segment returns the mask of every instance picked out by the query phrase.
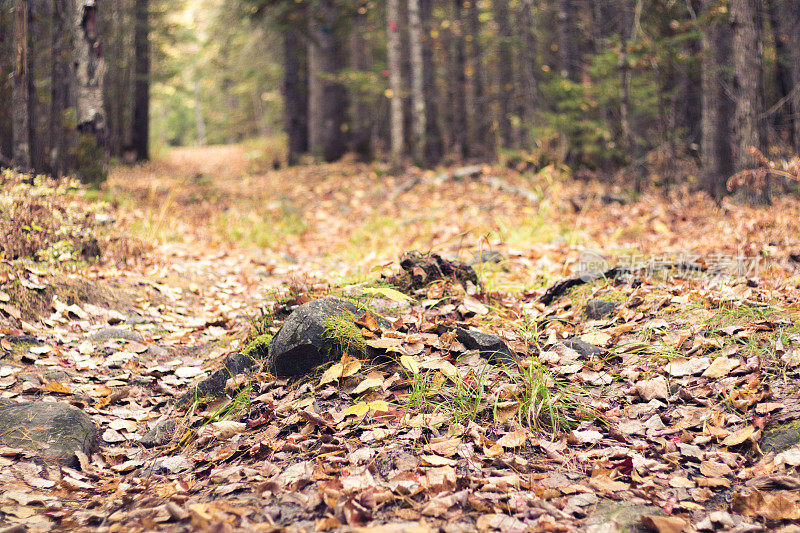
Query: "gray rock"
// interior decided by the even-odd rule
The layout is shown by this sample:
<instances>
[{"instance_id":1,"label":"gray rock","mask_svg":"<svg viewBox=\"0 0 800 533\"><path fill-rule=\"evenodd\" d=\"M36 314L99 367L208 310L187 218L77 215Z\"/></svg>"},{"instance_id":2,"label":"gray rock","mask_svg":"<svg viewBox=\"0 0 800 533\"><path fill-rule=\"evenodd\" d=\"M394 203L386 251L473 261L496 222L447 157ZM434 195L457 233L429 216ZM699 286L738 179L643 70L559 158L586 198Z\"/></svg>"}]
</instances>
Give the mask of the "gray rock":
<instances>
[{"instance_id":1,"label":"gray rock","mask_svg":"<svg viewBox=\"0 0 800 533\"><path fill-rule=\"evenodd\" d=\"M590 359L605 352L603 348L587 343L578 338L573 338L563 342L564 345L576 351L583 357Z\"/></svg>"},{"instance_id":2,"label":"gray rock","mask_svg":"<svg viewBox=\"0 0 800 533\"><path fill-rule=\"evenodd\" d=\"M506 365L512 365L516 364L516 358L514 354L504 341L500 337L475 330L469 330L458 327L456 330L456 339L468 349L473 350L478 350L481 355L485 357L490 361Z\"/></svg>"},{"instance_id":3,"label":"gray rock","mask_svg":"<svg viewBox=\"0 0 800 533\"><path fill-rule=\"evenodd\" d=\"M637 504L629 502L620 502L605 500L598 503L589 513L585 531L590 532L611 532L642 533L650 531L642 522L643 517L649 515L665 516L665 512L657 506Z\"/></svg>"},{"instance_id":4,"label":"gray rock","mask_svg":"<svg viewBox=\"0 0 800 533\"><path fill-rule=\"evenodd\" d=\"M319 365L339 358L342 354L326 337L325 324L326 320L348 314L354 315L358 313L357 307L347 300L330 297L309 302L298 307L287 319L270 343L268 357L268 367L275 376L300 376L306 374Z\"/></svg>"},{"instance_id":5,"label":"gray rock","mask_svg":"<svg viewBox=\"0 0 800 533\"><path fill-rule=\"evenodd\" d=\"M800 443L800 420L795 420L774 426L766 430L759 445L759 446L764 453L780 453L787 450Z\"/></svg>"},{"instance_id":6,"label":"gray rock","mask_svg":"<svg viewBox=\"0 0 800 533\"><path fill-rule=\"evenodd\" d=\"M4 399L0 404L0 442L7 446L22 448L45 458L59 461L72 466L79 465L74 451L80 451L89 456L96 446L98 439L98 431L92 419L79 409L69 404L58 402L26 402L18 403Z\"/></svg>"},{"instance_id":7,"label":"gray rock","mask_svg":"<svg viewBox=\"0 0 800 533\"><path fill-rule=\"evenodd\" d=\"M132 325L136 325L151 324L155 323L153 318L137 315L132 315L125 320L125 324Z\"/></svg>"},{"instance_id":8,"label":"gray rock","mask_svg":"<svg viewBox=\"0 0 800 533\"><path fill-rule=\"evenodd\" d=\"M587 317L592 320L599 320L613 313L620 304L619 302L608 300L592 300L587 303L584 311Z\"/></svg>"},{"instance_id":9,"label":"gray rock","mask_svg":"<svg viewBox=\"0 0 800 533\"><path fill-rule=\"evenodd\" d=\"M179 419L167 419L158 423L143 436L139 441L141 445L148 448L160 446L167 444L172 438L179 424Z\"/></svg>"},{"instance_id":10,"label":"gray rock","mask_svg":"<svg viewBox=\"0 0 800 533\"><path fill-rule=\"evenodd\" d=\"M89 336L89 339L95 341L102 341L118 339L142 343L144 342L143 336L138 332L131 330L120 328L105 328L98 331Z\"/></svg>"},{"instance_id":11,"label":"gray rock","mask_svg":"<svg viewBox=\"0 0 800 533\"><path fill-rule=\"evenodd\" d=\"M253 365L253 361L249 356L239 353L233 353L228 356L223 367L217 370L210 376L193 387L178 400L177 405L180 407L184 406L195 400L203 400L223 397L225 390L225 386L229 378L251 371Z\"/></svg>"},{"instance_id":12,"label":"gray rock","mask_svg":"<svg viewBox=\"0 0 800 533\"><path fill-rule=\"evenodd\" d=\"M499 252L492 250L484 250L477 254L469 264L472 266L477 265L484 263L491 263L498 264L504 261L505 257Z\"/></svg>"},{"instance_id":13,"label":"gray rock","mask_svg":"<svg viewBox=\"0 0 800 533\"><path fill-rule=\"evenodd\" d=\"M50 381L63 382L67 382L72 380L71 376L66 372L62 370L55 370L45 373L44 376L45 380Z\"/></svg>"},{"instance_id":14,"label":"gray rock","mask_svg":"<svg viewBox=\"0 0 800 533\"><path fill-rule=\"evenodd\" d=\"M166 357L171 353L166 349L156 345L149 345L147 348L147 354L156 357Z\"/></svg>"}]
</instances>

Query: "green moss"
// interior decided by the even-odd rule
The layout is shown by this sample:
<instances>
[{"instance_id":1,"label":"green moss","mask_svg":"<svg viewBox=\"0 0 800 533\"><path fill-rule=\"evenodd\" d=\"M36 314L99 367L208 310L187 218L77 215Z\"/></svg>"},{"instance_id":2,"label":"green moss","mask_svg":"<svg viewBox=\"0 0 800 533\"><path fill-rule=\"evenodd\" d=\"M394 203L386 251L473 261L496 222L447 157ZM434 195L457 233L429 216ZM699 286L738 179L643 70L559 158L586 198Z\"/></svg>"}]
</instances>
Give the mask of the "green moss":
<instances>
[{"instance_id":1,"label":"green moss","mask_svg":"<svg viewBox=\"0 0 800 533\"><path fill-rule=\"evenodd\" d=\"M355 317L352 313L345 313L325 320L324 324L326 340L332 350L357 357L362 357L366 352L366 344L364 339L358 326L354 323Z\"/></svg>"},{"instance_id":2,"label":"green moss","mask_svg":"<svg viewBox=\"0 0 800 533\"><path fill-rule=\"evenodd\" d=\"M789 422L772 427L766 431L759 447L766 453L772 452L779 453L788 449L800 443L800 419Z\"/></svg>"},{"instance_id":3,"label":"green moss","mask_svg":"<svg viewBox=\"0 0 800 533\"><path fill-rule=\"evenodd\" d=\"M270 343L272 339L273 335L267 333L258 336L249 342L241 352L243 354L255 359L262 359L267 356Z\"/></svg>"}]
</instances>

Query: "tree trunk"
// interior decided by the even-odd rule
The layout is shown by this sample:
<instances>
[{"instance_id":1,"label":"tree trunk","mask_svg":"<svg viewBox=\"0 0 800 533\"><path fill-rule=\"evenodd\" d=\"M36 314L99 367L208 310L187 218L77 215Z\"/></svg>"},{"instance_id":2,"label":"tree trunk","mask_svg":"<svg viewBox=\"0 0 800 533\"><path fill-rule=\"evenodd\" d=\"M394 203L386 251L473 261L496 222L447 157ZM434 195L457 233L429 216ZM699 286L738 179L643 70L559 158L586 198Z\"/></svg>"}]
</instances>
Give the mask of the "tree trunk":
<instances>
[{"instance_id":1,"label":"tree trunk","mask_svg":"<svg viewBox=\"0 0 800 533\"><path fill-rule=\"evenodd\" d=\"M137 160L142 161L149 159L149 116L150 64L150 45L149 0L135 0L135 29L134 40L135 62L134 109L133 118L132 147L135 151Z\"/></svg>"},{"instance_id":2,"label":"tree trunk","mask_svg":"<svg viewBox=\"0 0 800 533\"><path fill-rule=\"evenodd\" d=\"M373 157L373 138L377 133L374 117L377 116L373 95L369 94L367 84L363 83L351 91L351 123L350 150L356 154L364 161L370 161ZM350 33L349 54L350 69L363 77L372 71L372 47L364 35L366 30L365 15L358 14L354 16Z\"/></svg>"},{"instance_id":3,"label":"tree trunk","mask_svg":"<svg viewBox=\"0 0 800 533\"><path fill-rule=\"evenodd\" d=\"M783 57L779 57L786 71L787 79L787 94L792 130L792 141L795 153L800 154L800 0L774 0L777 23L774 29L776 33L776 43L782 43L784 52Z\"/></svg>"},{"instance_id":4,"label":"tree trunk","mask_svg":"<svg viewBox=\"0 0 800 533\"><path fill-rule=\"evenodd\" d=\"M339 16L335 0L320 0L315 12L311 14L309 56L309 146L311 152L329 162L339 159L346 152L348 143L346 135L347 91L343 85L331 79L340 70L346 66L345 58L338 33Z\"/></svg>"},{"instance_id":5,"label":"tree trunk","mask_svg":"<svg viewBox=\"0 0 800 533\"><path fill-rule=\"evenodd\" d=\"M506 148L511 146L512 140L511 117L511 104L514 91L513 59L511 39L511 32L509 24L508 4L506 0L494 0L493 4L495 17L499 32L499 56L498 75L499 93L498 98L499 106L498 129L501 146Z\"/></svg>"},{"instance_id":6,"label":"tree trunk","mask_svg":"<svg viewBox=\"0 0 800 533\"><path fill-rule=\"evenodd\" d=\"M469 138L468 143L471 154L484 156L493 147L491 142L492 130L491 115L487 112L488 102L484 80L483 58L483 51L480 40L481 27L480 12L477 0L471 0L467 9L467 25L468 33L465 37L469 43L469 64L467 68L469 72L469 79L467 97L469 125Z\"/></svg>"},{"instance_id":7,"label":"tree trunk","mask_svg":"<svg viewBox=\"0 0 800 533\"><path fill-rule=\"evenodd\" d=\"M425 67L423 57L422 26L420 15L419 0L408 0L409 26L409 36L411 51L411 69L412 73L411 88L413 115L413 158L418 162L424 161L426 141L425 137L426 127L426 118L424 84L424 73Z\"/></svg>"},{"instance_id":8,"label":"tree trunk","mask_svg":"<svg viewBox=\"0 0 800 533\"><path fill-rule=\"evenodd\" d=\"M466 71L465 56L465 43L463 23L464 19L463 12L463 0L454 0L454 23L451 27L451 34L453 38L453 54L451 64L451 73L448 83L452 116L452 152L459 158L464 158L470 155L467 139Z\"/></svg>"},{"instance_id":9,"label":"tree trunk","mask_svg":"<svg viewBox=\"0 0 800 533\"><path fill-rule=\"evenodd\" d=\"M30 133L30 123L29 58L28 40L29 4L27 0L14 0L14 30L15 56L12 93L13 119L12 127L13 135L12 159L15 165L25 170L29 170L31 166Z\"/></svg>"},{"instance_id":10,"label":"tree trunk","mask_svg":"<svg viewBox=\"0 0 800 533\"><path fill-rule=\"evenodd\" d=\"M398 169L402 160L403 142L403 113L402 100L401 41L399 27L399 0L387 0L387 29L388 61L390 85L390 98L391 102L390 113L391 128L390 133L390 160L393 168Z\"/></svg>"},{"instance_id":11,"label":"tree trunk","mask_svg":"<svg viewBox=\"0 0 800 533\"><path fill-rule=\"evenodd\" d=\"M736 149L734 153L735 167L737 171L753 168L755 160L749 151L752 147L763 151L765 140L760 115L763 111L761 46L759 26L759 2L755 0L731 0L731 21L733 29L733 64L735 76L734 91L736 104L734 122L736 134ZM742 189L741 199L749 203L769 203L768 184L765 183L760 191Z\"/></svg>"},{"instance_id":12,"label":"tree trunk","mask_svg":"<svg viewBox=\"0 0 800 533\"><path fill-rule=\"evenodd\" d=\"M563 77L573 82L577 82L579 78L580 66L578 39L578 34L576 22L576 12L574 8L574 2L577 0L557 0L557 31L559 56L561 72Z\"/></svg>"},{"instance_id":13,"label":"tree trunk","mask_svg":"<svg viewBox=\"0 0 800 533\"><path fill-rule=\"evenodd\" d=\"M106 179L106 122L103 105L103 80L106 68L103 58L98 29L98 10L95 0L72 0L74 4L73 17L73 26L76 38L74 40L74 59L77 66L76 111L78 136L77 171L84 181L96 186Z\"/></svg>"},{"instance_id":14,"label":"tree trunk","mask_svg":"<svg viewBox=\"0 0 800 533\"><path fill-rule=\"evenodd\" d=\"M730 28L726 20L712 12L717 0L703 0L705 13L703 17L705 28L702 40L702 142L701 149L703 180L705 189L712 198L719 202L725 194L727 180L733 173L730 120L733 110L733 103L726 89L730 81L727 71L731 58L731 35Z\"/></svg>"},{"instance_id":15,"label":"tree trunk","mask_svg":"<svg viewBox=\"0 0 800 533\"><path fill-rule=\"evenodd\" d=\"M72 34L70 26L72 3L61 0L53 0L53 16L51 90L51 110L50 135L51 139L50 162L54 176L61 177L74 167L75 133L70 126L74 121L75 110L74 89L76 81L72 58Z\"/></svg>"},{"instance_id":16,"label":"tree trunk","mask_svg":"<svg viewBox=\"0 0 800 533\"><path fill-rule=\"evenodd\" d=\"M287 135L287 165L297 165L300 156L308 151L308 94L305 67L306 59L305 48L298 30L291 28L286 28L283 32L283 56L284 76L283 81L284 113L284 122Z\"/></svg>"},{"instance_id":17,"label":"tree trunk","mask_svg":"<svg viewBox=\"0 0 800 533\"><path fill-rule=\"evenodd\" d=\"M424 158L425 164L432 165L437 163L442 159L443 150L441 134L439 127L439 109L437 100L436 79L436 65L434 61L431 31L432 19L432 0L419 0L421 22L424 33L424 38L422 42L422 48L423 62L426 67L423 72L423 87L426 111Z\"/></svg>"},{"instance_id":18,"label":"tree trunk","mask_svg":"<svg viewBox=\"0 0 800 533\"><path fill-rule=\"evenodd\" d=\"M536 114L538 90L536 50L536 39L533 15L533 0L522 0L520 4L520 28L523 34L523 51L521 55L522 89L522 109L523 123L529 127L533 124Z\"/></svg>"},{"instance_id":19,"label":"tree trunk","mask_svg":"<svg viewBox=\"0 0 800 533\"><path fill-rule=\"evenodd\" d=\"M634 31L634 0L621 0L621 20L618 28L619 32L620 48L618 67L620 78L620 118L621 140L624 154L626 154L633 160L637 159L636 142L631 121L631 105L630 92L631 72L627 52L628 42ZM635 188L638 193L641 188L641 173L634 169L635 179Z\"/></svg>"},{"instance_id":20,"label":"tree trunk","mask_svg":"<svg viewBox=\"0 0 800 533\"><path fill-rule=\"evenodd\" d=\"M199 79L195 79L194 84L194 101L195 119L197 142L199 146L206 146L206 129L205 120L203 115L202 96ZM195 78L197 75L195 72Z\"/></svg>"}]
</instances>

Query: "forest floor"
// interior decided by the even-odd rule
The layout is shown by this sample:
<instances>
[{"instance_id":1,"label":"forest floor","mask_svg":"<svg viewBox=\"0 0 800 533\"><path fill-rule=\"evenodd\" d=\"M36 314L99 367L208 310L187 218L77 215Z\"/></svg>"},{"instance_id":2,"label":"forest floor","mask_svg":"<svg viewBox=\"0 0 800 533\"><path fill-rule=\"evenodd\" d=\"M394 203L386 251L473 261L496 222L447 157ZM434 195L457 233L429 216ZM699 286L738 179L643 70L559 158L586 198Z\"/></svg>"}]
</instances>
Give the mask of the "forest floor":
<instances>
[{"instance_id":1,"label":"forest floor","mask_svg":"<svg viewBox=\"0 0 800 533\"><path fill-rule=\"evenodd\" d=\"M115 168L101 193L40 180L31 185L12 173L3 175L2 235L6 258L0 265L0 398L67 402L84 410L99 428L99 447L70 467L41 462L20 449L0 447L0 527L2 531L94 530L333 531L573 531L797 531L800 520L800 226L800 201L787 195L765 210L711 202L701 194L648 192L636 197L607 185L577 181L552 166L537 173L494 166L392 174L382 166L347 162L266 171L258 154L240 146L175 149L151 164ZM391 326L365 322L361 333L396 356L379 362L345 356L340 362L301 379L272 378L264 368L228 380L226 397L178 408L174 401L258 332L275 332L291 307L326 295L346 295L382 312ZM402 254L412 249L472 263L480 283L433 282L404 296L388 288ZM437 327L442 324L472 325L502 338L518 355L514 367L494 366ZM621 275L578 284L546 303L540 298L558 280L615 265L642 267ZM161 447L145 448L138 442L158 421L177 419L175 436ZM39 261L11 260L13 250Z\"/></svg>"}]
</instances>

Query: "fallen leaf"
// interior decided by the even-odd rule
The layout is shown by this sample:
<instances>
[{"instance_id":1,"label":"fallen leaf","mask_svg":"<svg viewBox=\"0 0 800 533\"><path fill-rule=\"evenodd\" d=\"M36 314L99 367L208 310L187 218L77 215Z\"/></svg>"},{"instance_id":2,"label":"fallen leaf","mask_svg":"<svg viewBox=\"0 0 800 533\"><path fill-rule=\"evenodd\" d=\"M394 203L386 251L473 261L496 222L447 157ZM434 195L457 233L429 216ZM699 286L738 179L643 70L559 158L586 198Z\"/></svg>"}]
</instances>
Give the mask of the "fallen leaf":
<instances>
[{"instance_id":1,"label":"fallen leaf","mask_svg":"<svg viewBox=\"0 0 800 533\"><path fill-rule=\"evenodd\" d=\"M702 377L713 378L718 378L726 375L731 371L740 365L739 359L731 358L722 356L714 359L709 367L702 373Z\"/></svg>"}]
</instances>

